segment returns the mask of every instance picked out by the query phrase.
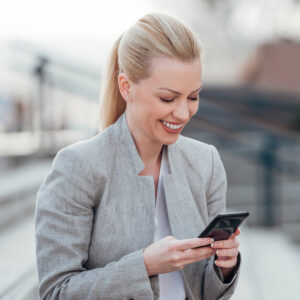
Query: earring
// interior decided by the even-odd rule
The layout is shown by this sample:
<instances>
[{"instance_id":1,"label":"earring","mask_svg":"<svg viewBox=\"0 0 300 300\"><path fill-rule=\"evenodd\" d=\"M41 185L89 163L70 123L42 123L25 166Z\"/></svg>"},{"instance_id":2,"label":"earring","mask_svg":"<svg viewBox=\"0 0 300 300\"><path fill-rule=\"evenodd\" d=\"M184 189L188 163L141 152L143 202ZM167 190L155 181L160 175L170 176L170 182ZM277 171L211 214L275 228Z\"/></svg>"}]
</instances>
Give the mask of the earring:
<instances>
[{"instance_id":1,"label":"earring","mask_svg":"<svg viewBox=\"0 0 300 300\"><path fill-rule=\"evenodd\" d=\"M126 95L126 100L130 99L129 98L129 95Z\"/></svg>"}]
</instances>

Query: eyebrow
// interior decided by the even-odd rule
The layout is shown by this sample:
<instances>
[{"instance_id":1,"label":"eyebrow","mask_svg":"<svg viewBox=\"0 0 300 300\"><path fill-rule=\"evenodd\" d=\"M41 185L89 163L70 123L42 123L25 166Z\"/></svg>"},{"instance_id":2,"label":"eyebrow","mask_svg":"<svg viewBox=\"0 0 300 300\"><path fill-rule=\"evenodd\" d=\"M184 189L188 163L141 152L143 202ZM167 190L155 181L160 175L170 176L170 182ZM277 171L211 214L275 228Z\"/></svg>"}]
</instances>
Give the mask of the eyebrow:
<instances>
[{"instance_id":1,"label":"eyebrow","mask_svg":"<svg viewBox=\"0 0 300 300\"><path fill-rule=\"evenodd\" d=\"M174 93L178 95L181 95L181 93L177 91L175 91L166 87L160 87L157 89L163 90L167 90ZM199 88L191 92L192 93L196 92L197 91L202 89L202 86L199 87Z\"/></svg>"}]
</instances>

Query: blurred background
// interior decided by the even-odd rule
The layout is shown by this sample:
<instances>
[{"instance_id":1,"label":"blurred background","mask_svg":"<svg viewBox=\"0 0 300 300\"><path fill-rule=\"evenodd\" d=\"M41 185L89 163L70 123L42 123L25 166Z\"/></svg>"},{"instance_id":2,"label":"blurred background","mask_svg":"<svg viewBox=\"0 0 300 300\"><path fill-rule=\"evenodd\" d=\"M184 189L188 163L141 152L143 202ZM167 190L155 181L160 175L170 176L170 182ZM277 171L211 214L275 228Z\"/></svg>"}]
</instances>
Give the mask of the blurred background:
<instances>
[{"instance_id":1,"label":"blurred background","mask_svg":"<svg viewBox=\"0 0 300 300\"><path fill-rule=\"evenodd\" d=\"M177 0L77 1L55 0L49 1L27 0L21 1L0 1L0 299L38 299L34 233L34 213L37 190L50 169L53 158L59 149L77 141L97 135L98 125L98 100L102 68L115 39L139 18L149 12L164 12L179 18L192 27L203 43L203 88L198 112L184 131L184 135L215 145L219 151L227 173L228 181L227 205L228 211L248 210L251 216L242 227L239 240L242 257L242 270L239 284L232 299L273 300L298 299L298 287L300 276L300 38L300 1L292 0Z\"/></svg>"}]
</instances>

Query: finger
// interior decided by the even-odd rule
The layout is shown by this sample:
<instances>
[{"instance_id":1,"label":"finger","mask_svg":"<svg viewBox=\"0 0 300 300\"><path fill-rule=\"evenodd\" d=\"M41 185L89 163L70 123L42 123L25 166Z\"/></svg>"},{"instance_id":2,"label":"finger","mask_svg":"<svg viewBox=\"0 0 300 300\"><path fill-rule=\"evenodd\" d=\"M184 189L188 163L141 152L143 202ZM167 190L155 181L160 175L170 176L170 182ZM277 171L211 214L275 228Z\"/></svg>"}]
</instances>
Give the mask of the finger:
<instances>
[{"instance_id":1,"label":"finger","mask_svg":"<svg viewBox=\"0 0 300 300\"><path fill-rule=\"evenodd\" d=\"M203 256L215 254L216 250L216 249L211 248L210 246L206 246L206 247L190 249L191 251L191 256L193 256L197 258L201 256Z\"/></svg>"},{"instance_id":2,"label":"finger","mask_svg":"<svg viewBox=\"0 0 300 300\"><path fill-rule=\"evenodd\" d=\"M216 265L223 268L230 268L236 266L237 262L237 258L235 257L233 258L229 258L225 260L221 260L217 259L215 262Z\"/></svg>"},{"instance_id":3,"label":"finger","mask_svg":"<svg viewBox=\"0 0 300 300\"><path fill-rule=\"evenodd\" d=\"M233 239L240 234L235 231L236 232L232 233L230 237L229 238L229 239Z\"/></svg>"},{"instance_id":4,"label":"finger","mask_svg":"<svg viewBox=\"0 0 300 300\"><path fill-rule=\"evenodd\" d=\"M183 250L195 248L200 246L204 246L209 245L213 242L213 239L211 238L195 238L191 239L187 239L179 240L174 241L174 247L178 250Z\"/></svg>"},{"instance_id":5,"label":"finger","mask_svg":"<svg viewBox=\"0 0 300 300\"><path fill-rule=\"evenodd\" d=\"M238 250L237 248L231 248L229 249L220 249L216 250L216 255L217 253L218 259L219 259L224 256L233 257L237 256L239 251Z\"/></svg>"},{"instance_id":6,"label":"finger","mask_svg":"<svg viewBox=\"0 0 300 300\"><path fill-rule=\"evenodd\" d=\"M171 235L169 235L167 236L162 239L167 240L169 241L170 240L174 241L172 240L177 240Z\"/></svg>"},{"instance_id":7,"label":"finger","mask_svg":"<svg viewBox=\"0 0 300 300\"><path fill-rule=\"evenodd\" d=\"M229 239L233 239L240 234L240 230L238 227L235 232L232 234L231 235L229 238Z\"/></svg>"},{"instance_id":8,"label":"finger","mask_svg":"<svg viewBox=\"0 0 300 300\"><path fill-rule=\"evenodd\" d=\"M233 239L224 240L220 241L217 241L213 243L212 248L216 249L217 248L237 248L239 247L239 243L236 237Z\"/></svg>"},{"instance_id":9,"label":"finger","mask_svg":"<svg viewBox=\"0 0 300 300\"><path fill-rule=\"evenodd\" d=\"M193 263L193 262L197 261L210 257L215 254L216 250L211 248L212 247L207 246L199 249L188 249L183 252L183 254L182 259L183 259L185 264Z\"/></svg>"},{"instance_id":10,"label":"finger","mask_svg":"<svg viewBox=\"0 0 300 300\"><path fill-rule=\"evenodd\" d=\"M210 248L212 247L207 246L206 247L196 248L191 248L183 251L182 254L182 258L185 259L192 259L200 256L203 255L203 256L215 253L216 251L217 250Z\"/></svg>"}]
</instances>

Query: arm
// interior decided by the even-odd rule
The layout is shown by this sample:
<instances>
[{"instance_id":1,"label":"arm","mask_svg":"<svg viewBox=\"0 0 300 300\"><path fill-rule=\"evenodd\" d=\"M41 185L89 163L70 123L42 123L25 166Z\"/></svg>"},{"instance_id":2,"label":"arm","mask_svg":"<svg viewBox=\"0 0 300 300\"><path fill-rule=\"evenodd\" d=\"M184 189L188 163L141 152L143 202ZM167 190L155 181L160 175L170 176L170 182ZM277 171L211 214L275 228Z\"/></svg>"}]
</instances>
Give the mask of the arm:
<instances>
[{"instance_id":1,"label":"arm","mask_svg":"<svg viewBox=\"0 0 300 300\"><path fill-rule=\"evenodd\" d=\"M88 253L93 224L93 211L94 201L100 196L97 191L96 184L92 170L86 161L83 161L84 156L78 156L72 148L66 148L59 151L53 162L52 168L39 189L37 196L37 203L35 215L36 247L36 252L39 281L39 293L42 299L124 299L153 299L153 294L144 262L142 249L138 250L123 257L118 261L112 262L101 268L88 270L84 267L88 259ZM97 180L97 186L102 185Z\"/></svg>"},{"instance_id":2,"label":"arm","mask_svg":"<svg viewBox=\"0 0 300 300\"><path fill-rule=\"evenodd\" d=\"M205 272L202 284L203 286L203 299L223 299L221 300L229 299L235 290L238 279L241 261L241 257L239 252L236 268L232 269L232 274L224 274L228 278L224 278L223 273L221 268L215 265L215 256L210 257L207 261ZM226 208L227 179L225 170L217 149L212 145L212 174L207 192L207 201L209 220L211 220L219 213L225 212Z\"/></svg>"}]
</instances>

